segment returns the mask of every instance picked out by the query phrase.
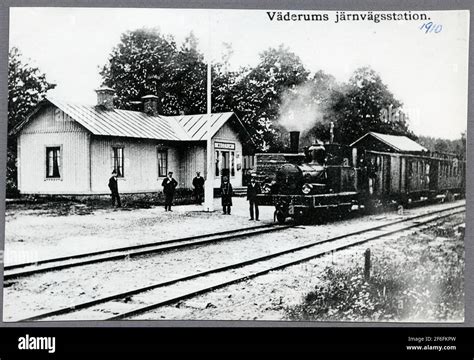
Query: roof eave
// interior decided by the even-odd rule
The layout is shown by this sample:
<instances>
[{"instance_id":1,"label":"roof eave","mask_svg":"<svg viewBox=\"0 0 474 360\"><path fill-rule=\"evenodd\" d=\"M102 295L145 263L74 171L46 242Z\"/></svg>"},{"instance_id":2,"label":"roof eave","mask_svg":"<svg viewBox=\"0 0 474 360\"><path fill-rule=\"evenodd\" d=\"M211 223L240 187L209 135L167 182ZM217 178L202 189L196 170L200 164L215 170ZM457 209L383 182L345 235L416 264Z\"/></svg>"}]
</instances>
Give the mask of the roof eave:
<instances>
[{"instance_id":1,"label":"roof eave","mask_svg":"<svg viewBox=\"0 0 474 360\"><path fill-rule=\"evenodd\" d=\"M48 104L53 105L46 97L39 102L38 103L34 109L29 113L23 121L18 124L10 131L8 135L11 136L17 136L26 125L30 122L31 118L39 112L44 106Z\"/></svg>"},{"instance_id":2,"label":"roof eave","mask_svg":"<svg viewBox=\"0 0 474 360\"><path fill-rule=\"evenodd\" d=\"M370 134L370 132L369 132L365 134L356 140L352 143L351 142L350 146L354 146L354 144L355 144Z\"/></svg>"},{"instance_id":3,"label":"roof eave","mask_svg":"<svg viewBox=\"0 0 474 360\"><path fill-rule=\"evenodd\" d=\"M253 146L256 147L258 147L252 138L252 137L248 131L245 126L235 112L232 112L232 115L228 118L230 119L234 116L240 126L244 131L244 132L250 141Z\"/></svg>"}]
</instances>

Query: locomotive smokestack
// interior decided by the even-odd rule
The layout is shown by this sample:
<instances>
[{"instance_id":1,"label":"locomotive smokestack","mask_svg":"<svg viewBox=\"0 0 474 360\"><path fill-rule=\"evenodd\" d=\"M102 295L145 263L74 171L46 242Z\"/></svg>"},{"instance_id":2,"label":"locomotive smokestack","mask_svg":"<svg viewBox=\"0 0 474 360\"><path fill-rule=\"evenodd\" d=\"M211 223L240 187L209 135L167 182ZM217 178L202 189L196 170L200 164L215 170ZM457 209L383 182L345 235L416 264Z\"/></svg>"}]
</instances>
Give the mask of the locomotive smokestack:
<instances>
[{"instance_id":1,"label":"locomotive smokestack","mask_svg":"<svg viewBox=\"0 0 474 360\"><path fill-rule=\"evenodd\" d=\"M290 151L293 153L298 153L299 145L299 138L300 132L298 131L291 131L290 134Z\"/></svg>"}]
</instances>

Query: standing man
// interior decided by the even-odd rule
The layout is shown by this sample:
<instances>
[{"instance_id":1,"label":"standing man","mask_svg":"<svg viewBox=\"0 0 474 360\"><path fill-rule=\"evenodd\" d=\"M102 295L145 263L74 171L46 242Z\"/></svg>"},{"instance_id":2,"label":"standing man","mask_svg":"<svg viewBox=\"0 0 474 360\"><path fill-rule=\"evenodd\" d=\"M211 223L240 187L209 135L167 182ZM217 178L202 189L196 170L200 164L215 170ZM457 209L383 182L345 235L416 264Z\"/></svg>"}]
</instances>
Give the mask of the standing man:
<instances>
[{"instance_id":1,"label":"standing man","mask_svg":"<svg viewBox=\"0 0 474 360\"><path fill-rule=\"evenodd\" d=\"M194 192L195 200L197 204L201 204L203 201L204 189L204 185L205 181L203 177L200 176L200 172L196 172L196 177L193 179L192 184L194 188Z\"/></svg>"},{"instance_id":2,"label":"standing man","mask_svg":"<svg viewBox=\"0 0 474 360\"><path fill-rule=\"evenodd\" d=\"M171 208L172 203L175 190L178 184L176 180L172 177L173 173L174 172L169 172L167 177L162 181L163 190L165 197L165 211L172 211Z\"/></svg>"},{"instance_id":3,"label":"standing man","mask_svg":"<svg viewBox=\"0 0 474 360\"><path fill-rule=\"evenodd\" d=\"M370 195L375 194L377 190L377 173L378 169L377 168L376 160L373 156L372 158L371 156L370 161L367 165L368 186Z\"/></svg>"},{"instance_id":4,"label":"standing man","mask_svg":"<svg viewBox=\"0 0 474 360\"><path fill-rule=\"evenodd\" d=\"M227 176L223 176L223 181L221 187L221 198L223 210L223 214L228 214L229 216L231 212L232 200L233 190Z\"/></svg>"},{"instance_id":5,"label":"standing man","mask_svg":"<svg viewBox=\"0 0 474 360\"><path fill-rule=\"evenodd\" d=\"M252 176L250 180L250 182L247 187L247 200L249 201L250 219L248 220L254 220L254 207L255 209L255 220L259 222L259 211L257 199L257 195L261 193L261 189L259 184L256 181L255 175L253 173Z\"/></svg>"},{"instance_id":6,"label":"standing man","mask_svg":"<svg viewBox=\"0 0 474 360\"><path fill-rule=\"evenodd\" d=\"M115 169L112 171L112 175L109 180L108 186L111 191L112 202L112 206L115 206L115 200L117 200L117 207L121 207L121 203L120 198L118 191L117 177L117 173Z\"/></svg>"}]
</instances>

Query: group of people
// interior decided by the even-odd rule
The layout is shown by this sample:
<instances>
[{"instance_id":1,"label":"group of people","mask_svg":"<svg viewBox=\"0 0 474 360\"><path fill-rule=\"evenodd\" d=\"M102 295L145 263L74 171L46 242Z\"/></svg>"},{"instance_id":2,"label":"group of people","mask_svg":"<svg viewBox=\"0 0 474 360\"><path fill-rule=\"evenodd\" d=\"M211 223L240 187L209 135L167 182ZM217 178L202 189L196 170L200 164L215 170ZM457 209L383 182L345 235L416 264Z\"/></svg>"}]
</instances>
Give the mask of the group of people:
<instances>
[{"instance_id":1,"label":"group of people","mask_svg":"<svg viewBox=\"0 0 474 360\"><path fill-rule=\"evenodd\" d=\"M257 195L261 193L260 185L257 182L255 176L252 176L247 187L247 199L249 203L250 220L254 220L259 221L259 210L258 206ZM165 211L172 211L171 208L176 188L178 183L173 177L173 172L170 171L167 176L162 182L163 191L165 199ZM222 183L220 188L221 192L221 201L223 209L223 214L230 215L232 205L233 189L228 177L224 176L222 179ZM201 204L203 202L204 192L204 185L205 181L198 171L192 182L194 189L193 193L196 204ZM117 172L114 170L108 184L112 198L112 207L117 203L117 207L122 207L118 190L117 177Z\"/></svg>"},{"instance_id":2,"label":"group of people","mask_svg":"<svg viewBox=\"0 0 474 360\"><path fill-rule=\"evenodd\" d=\"M163 191L165 199L165 211L172 211L171 208L176 188L178 183L173 177L173 172L169 171L167 176L162 182ZM120 196L118 190L117 178L117 174L116 170L112 170L112 175L109 180L108 186L111 192L112 205L113 207L117 203L116 207L121 207ZM195 199L197 203L202 203L202 198L204 191L204 178L201 177L199 172L197 172L197 176L193 179L194 193Z\"/></svg>"},{"instance_id":3,"label":"group of people","mask_svg":"<svg viewBox=\"0 0 474 360\"><path fill-rule=\"evenodd\" d=\"M249 202L249 209L250 217L249 221L255 220L259 222L259 210L258 206L257 195L261 193L261 189L259 184L257 182L255 176L252 176L249 183L247 187L247 199ZM233 191L232 186L229 181L228 177L223 177L221 188L221 201L223 209L223 214L230 215L231 211Z\"/></svg>"}]
</instances>

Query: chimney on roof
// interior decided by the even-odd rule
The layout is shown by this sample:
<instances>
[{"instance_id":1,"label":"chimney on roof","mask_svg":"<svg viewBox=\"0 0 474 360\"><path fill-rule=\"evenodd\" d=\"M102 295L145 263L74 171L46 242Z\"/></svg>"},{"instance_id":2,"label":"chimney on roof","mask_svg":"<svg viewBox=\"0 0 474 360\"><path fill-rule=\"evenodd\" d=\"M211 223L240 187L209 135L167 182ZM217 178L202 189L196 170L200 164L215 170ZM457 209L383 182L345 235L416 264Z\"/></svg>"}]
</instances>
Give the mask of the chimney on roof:
<instances>
[{"instance_id":1,"label":"chimney on roof","mask_svg":"<svg viewBox=\"0 0 474 360\"><path fill-rule=\"evenodd\" d=\"M113 110L114 108L113 100L115 92L116 91L111 88L107 87L102 87L100 88L95 90L97 94L97 106L103 107L107 110Z\"/></svg>"},{"instance_id":2,"label":"chimney on roof","mask_svg":"<svg viewBox=\"0 0 474 360\"><path fill-rule=\"evenodd\" d=\"M141 98L143 102L143 111L147 114L151 116L157 116L158 114L158 97L154 95L146 95Z\"/></svg>"}]
</instances>

